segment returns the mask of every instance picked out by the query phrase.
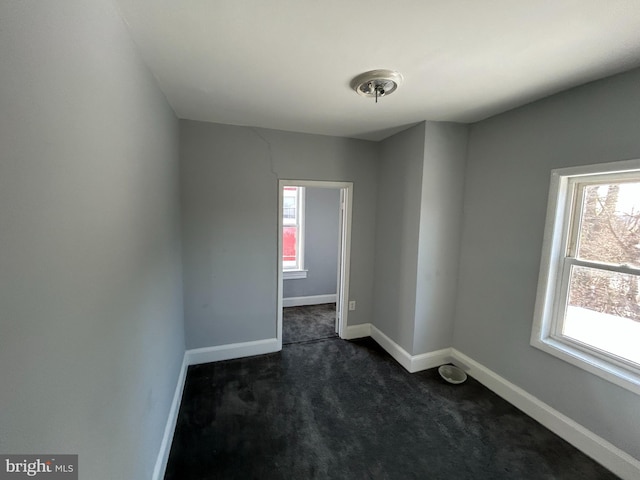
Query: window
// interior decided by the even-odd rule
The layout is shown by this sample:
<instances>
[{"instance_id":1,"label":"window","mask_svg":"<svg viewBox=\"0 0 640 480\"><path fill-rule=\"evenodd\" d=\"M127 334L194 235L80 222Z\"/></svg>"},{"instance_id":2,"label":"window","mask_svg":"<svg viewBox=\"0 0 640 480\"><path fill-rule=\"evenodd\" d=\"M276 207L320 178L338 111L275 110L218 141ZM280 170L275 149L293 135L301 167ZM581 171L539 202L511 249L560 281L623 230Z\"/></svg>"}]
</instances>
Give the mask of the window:
<instances>
[{"instance_id":1,"label":"window","mask_svg":"<svg viewBox=\"0 0 640 480\"><path fill-rule=\"evenodd\" d=\"M306 273L304 268L304 187L285 186L283 189L283 253L283 270L285 274L284 278L306 278Z\"/></svg>"},{"instance_id":2,"label":"window","mask_svg":"<svg viewBox=\"0 0 640 480\"><path fill-rule=\"evenodd\" d=\"M532 345L559 357L640 394L640 160L595 166L553 170L542 261L532 339Z\"/></svg>"}]
</instances>

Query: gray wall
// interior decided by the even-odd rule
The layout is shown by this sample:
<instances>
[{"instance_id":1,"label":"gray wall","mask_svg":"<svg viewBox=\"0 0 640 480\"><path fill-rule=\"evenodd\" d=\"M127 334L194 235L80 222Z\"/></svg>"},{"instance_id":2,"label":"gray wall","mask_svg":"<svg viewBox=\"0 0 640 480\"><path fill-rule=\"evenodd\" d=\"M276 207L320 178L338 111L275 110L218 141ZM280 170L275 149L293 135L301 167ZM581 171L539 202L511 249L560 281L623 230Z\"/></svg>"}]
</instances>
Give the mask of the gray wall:
<instances>
[{"instance_id":1,"label":"gray wall","mask_svg":"<svg viewBox=\"0 0 640 480\"><path fill-rule=\"evenodd\" d=\"M374 325L410 353L414 355L451 347L457 280L468 126L450 123L423 122L383 141L380 145L381 150L380 159L374 290L375 294Z\"/></svg>"},{"instance_id":2,"label":"gray wall","mask_svg":"<svg viewBox=\"0 0 640 480\"><path fill-rule=\"evenodd\" d=\"M305 190L305 227L304 260L308 278L283 280L283 298L336 294L337 288L337 271L339 236L340 189L308 187Z\"/></svg>"},{"instance_id":3,"label":"gray wall","mask_svg":"<svg viewBox=\"0 0 640 480\"><path fill-rule=\"evenodd\" d=\"M477 124L471 127L466 185L459 290L454 338L455 347L632 455L640 459L640 419L637 395L529 346L541 252L550 173L554 168L613 161L640 157L640 69L571 90Z\"/></svg>"},{"instance_id":4,"label":"gray wall","mask_svg":"<svg viewBox=\"0 0 640 480\"><path fill-rule=\"evenodd\" d=\"M0 271L0 451L18 453L78 453L81 475L93 478L150 478L157 455L184 352L182 316L178 186L178 123L148 71L139 61L124 25L110 2L4 0L0 6Z\"/></svg>"},{"instance_id":5,"label":"gray wall","mask_svg":"<svg viewBox=\"0 0 640 480\"><path fill-rule=\"evenodd\" d=\"M425 122L392 136L380 143L379 190L378 188L373 324L408 352L413 353L415 318L417 266L425 137Z\"/></svg>"},{"instance_id":6,"label":"gray wall","mask_svg":"<svg viewBox=\"0 0 640 480\"><path fill-rule=\"evenodd\" d=\"M376 143L365 141L181 120L181 175L183 218L183 247L185 294L185 322L188 348L194 348L271 338L276 336L277 244L277 207L278 179L346 181L354 181L350 297L358 301L358 309L349 315L349 325L369 322L372 314L372 303L377 157Z\"/></svg>"},{"instance_id":7,"label":"gray wall","mask_svg":"<svg viewBox=\"0 0 640 480\"><path fill-rule=\"evenodd\" d=\"M413 343L413 353L418 354L450 347L452 342L461 236L463 207L464 178L466 163L468 127L464 125L438 122L425 122L425 136L417 268L415 327Z\"/></svg>"}]
</instances>

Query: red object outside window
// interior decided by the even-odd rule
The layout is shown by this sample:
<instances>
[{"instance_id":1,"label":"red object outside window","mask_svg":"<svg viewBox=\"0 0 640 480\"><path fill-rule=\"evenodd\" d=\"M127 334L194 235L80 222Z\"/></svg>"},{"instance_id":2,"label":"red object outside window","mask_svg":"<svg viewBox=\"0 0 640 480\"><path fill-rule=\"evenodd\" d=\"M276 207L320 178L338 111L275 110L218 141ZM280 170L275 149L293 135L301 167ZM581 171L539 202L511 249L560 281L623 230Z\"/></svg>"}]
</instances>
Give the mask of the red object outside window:
<instances>
[{"instance_id":1,"label":"red object outside window","mask_svg":"<svg viewBox=\"0 0 640 480\"><path fill-rule=\"evenodd\" d=\"M297 254L296 256L297 236L297 227L293 226L284 226L283 229L283 261L296 262Z\"/></svg>"}]
</instances>

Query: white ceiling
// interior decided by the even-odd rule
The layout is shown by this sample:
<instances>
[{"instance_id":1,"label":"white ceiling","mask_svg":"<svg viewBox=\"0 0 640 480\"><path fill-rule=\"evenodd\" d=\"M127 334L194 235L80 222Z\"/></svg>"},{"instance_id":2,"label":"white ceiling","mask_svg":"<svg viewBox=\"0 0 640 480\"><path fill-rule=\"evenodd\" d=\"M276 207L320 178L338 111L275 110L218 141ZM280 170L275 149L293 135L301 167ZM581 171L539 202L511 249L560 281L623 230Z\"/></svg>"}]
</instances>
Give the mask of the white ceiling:
<instances>
[{"instance_id":1,"label":"white ceiling","mask_svg":"<svg viewBox=\"0 0 640 480\"><path fill-rule=\"evenodd\" d=\"M421 120L473 122L579 84L640 66L640 0L358 0L115 0L143 56L179 118L378 140ZM365 71L380 68L398 70L404 77L404 82L394 94L379 101L359 96L348 86L353 77Z\"/></svg>"}]
</instances>

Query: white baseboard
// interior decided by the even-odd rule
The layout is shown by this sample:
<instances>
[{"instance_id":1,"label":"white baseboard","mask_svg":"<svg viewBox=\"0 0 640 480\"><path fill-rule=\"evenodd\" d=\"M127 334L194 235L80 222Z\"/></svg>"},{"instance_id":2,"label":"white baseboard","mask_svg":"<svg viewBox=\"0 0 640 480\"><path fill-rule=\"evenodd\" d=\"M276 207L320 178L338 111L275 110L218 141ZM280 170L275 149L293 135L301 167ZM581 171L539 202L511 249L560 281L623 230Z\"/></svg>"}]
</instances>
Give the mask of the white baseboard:
<instances>
[{"instance_id":1,"label":"white baseboard","mask_svg":"<svg viewBox=\"0 0 640 480\"><path fill-rule=\"evenodd\" d=\"M188 365L186 361L186 353L185 353L179 374L172 402L164 432L159 452L154 469L152 479L155 480L161 480L164 476L176 425L179 410L183 393Z\"/></svg>"},{"instance_id":2,"label":"white baseboard","mask_svg":"<svg viewBox=\"0 0 640 480\"><path fill-rule=\"evenodd\" d=\"M275 338L240 343L230 344L187 350L185 356L188 365L193 365L231 359L239 358L276 352L281 350L281 343Z\"/></svg>"},{"instance_id":3,"label":"white baseboard","mask_svg":"<svg viewBox=\"0 0 640 480\"><path fill-rule=\"evenodd\" d=\"M327 294L325 295L306 296L300 297L295 297L283 298L283 307L292 307L297 306L316 305L330 303L335 303L337 300L337 294Z\"/></svg>"},{"instance_id":4,"label":"white baseboard","mask_svg":"<svg viewBox=\"0 0 640 480\"><path fill-rule=\"evenodd\" d=\"M636 480L640 478L640 461L623 451L535 397L464 354L456 349L452 349L453 362L463 369L482 384L519 409L571 444L620 477L625 480Z\"/></svg>"},{"instance_id":5,"label":"white baseboard","mask_svg":"<svg viewBox=\"0 0 640 480\"><path fill-rule=\"evenodd\" d=\"M411 371L411 357L409 353L404 350L401 346L396 343L376 327L372 325L371 328L371 337L401 365L408 371Z\"/></svg>"},{"instance_id":6,"label":"white baseboard","mask_svg":"<svg viewBox=\"0 0 640 480\"><path fill-rule=\"evenodd\" d=\"M345 334L342 338L347 340L359 338L367 337L371 336L371 326L370 322L365 324L347 326Z\"/></svg>"},{"instance_id":7,"label":"white baseboard","mask_svg":"<svg viewBox=\"0 0 640 480\"><path fill-rule=\"evenodd\" d=\"M451 348L447 348L417 355L411 357L411 368L410 372L412 373L428 369L434 368L452 361Z\"/></svg>"},{"instance_id":8,"label":"white baseboard","mask_svg":"<svg viewBox=\"0 0 640 480\"><path fill-rule=\"evenodd\" d=\"M451 348L447 348L432 352L425 353L413 356L396 343L372 324L371 329L371 337L410 373L415 373L415 372L435 367L451 361Z\"/></svg>"}]
</instances>

